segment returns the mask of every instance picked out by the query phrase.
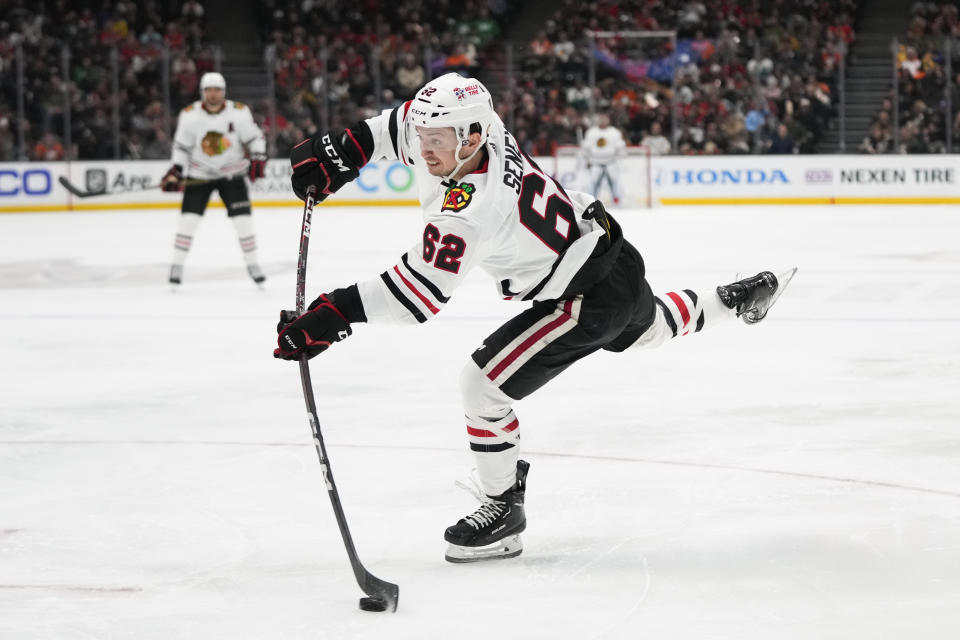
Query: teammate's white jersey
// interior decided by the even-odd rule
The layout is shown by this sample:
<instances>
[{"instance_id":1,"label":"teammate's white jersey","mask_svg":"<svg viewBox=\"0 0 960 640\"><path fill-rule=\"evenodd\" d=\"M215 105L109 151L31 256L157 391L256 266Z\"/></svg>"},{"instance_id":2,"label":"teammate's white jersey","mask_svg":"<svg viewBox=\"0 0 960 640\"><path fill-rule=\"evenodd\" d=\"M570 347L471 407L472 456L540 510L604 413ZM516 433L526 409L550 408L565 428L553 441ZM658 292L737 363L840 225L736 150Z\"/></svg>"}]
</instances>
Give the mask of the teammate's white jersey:
<instances>
[{"instance_id":1,"label":"teammate's white jersey","mask_svg":"<svg viewBox=\"0 0 960 640\"><path fill-rule=\"evenodd\" d=\"M615 162L626 154L626 144L621 131L612 126L603 127L593 126L586 131L581 147L587 165L605 165Z\"/></svg>"},{"instance_id":2,"label":"teammate's white jersey","mask_svg":"<svg viewBox=\"0 0 960 640\"><path fill-rule=\"evenodd\" d=\"M263 133L256 124L249 108L242 103L226 100L222 109L215 114L205 110L200 100L185 107L180 113L173 142L172 163L184 167L185 176L207 179L230 177L245 174L249 165L245 152L264 154L266 149L266 143Z\"/></svg>"},{"instance_id":3,"label":"teammate's white jersey","mask_svg":"<svg viewBox=\"0 0 960 640\"><path fill-rule=\"evenodd\" d=\"M485 156L479 169L452 184L430 174L420 154L418 138L403 123L411 102L367 120L376 143L371 159L399 159L414 170L425 224L422 234L400 261L375 279L357 284L368 321L387 320L422 323L439 312L468 272L477 265L492 276L503 299L540 300L559 298L606 231L593 219L583 220L581 214L595 199L587 194L565 190L521 151L515 140L495 115L483 152Z\"/></svg>"}]
</instances>

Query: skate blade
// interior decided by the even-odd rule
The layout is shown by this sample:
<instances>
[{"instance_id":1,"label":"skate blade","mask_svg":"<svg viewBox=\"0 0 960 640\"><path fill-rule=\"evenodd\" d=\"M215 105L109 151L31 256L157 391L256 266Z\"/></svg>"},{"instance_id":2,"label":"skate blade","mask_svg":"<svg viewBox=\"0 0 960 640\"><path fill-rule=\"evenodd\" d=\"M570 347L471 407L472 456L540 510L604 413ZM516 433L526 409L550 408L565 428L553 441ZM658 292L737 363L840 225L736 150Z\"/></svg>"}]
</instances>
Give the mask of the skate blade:
<instances>
[{"instance_id":1,"label":"skate blade","mask_svg":"<svg viewBox=\"0 0 960 640\"><path fill-rule=\"evenodd\" d=\"M516 557L522 553L523 547L520 535L513 535L486 546L480 547L471 547L449 544L444 559L452 563L468 563Z\"/></svg>"},{"instance_id":2,"label":"skate blade","mask_svg":"<svg viewBox=\"0 0 960 640\"><path fill-rule=\"evenodd\" d=\"M768 311L773 306L792 280L799 267L795 267L777 275L778 285L777 290L771 298L767 308Z\"/></svg>"},{"instance_id":3,"label":"skate blade","mask_svg":"<svg viewBox=\"0 0 960 640\"><path fill-rule=\"evenodd\" d=\"M757 307L753 307L738 314L748 326L761 322L767 315L769 311L783 293L787 286L792 280L798 268L794 267L781 273L776 276L778 284L777 289L760 311Z\"/></svg>"}]
</instances>

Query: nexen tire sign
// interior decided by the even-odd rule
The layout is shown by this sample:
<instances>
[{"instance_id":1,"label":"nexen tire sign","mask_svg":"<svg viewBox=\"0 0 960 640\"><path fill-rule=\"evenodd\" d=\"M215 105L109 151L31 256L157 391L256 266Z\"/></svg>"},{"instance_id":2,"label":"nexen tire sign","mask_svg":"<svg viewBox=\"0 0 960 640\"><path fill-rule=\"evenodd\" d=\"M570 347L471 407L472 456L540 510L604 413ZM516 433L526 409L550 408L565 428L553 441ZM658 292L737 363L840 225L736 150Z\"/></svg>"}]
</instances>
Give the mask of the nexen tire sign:
<instances>
[{"instance_id":1,"label":"nexen tire sign","mask_svg":"<svg viewBox=\"0 0 960 640\"><path fill-rule=\"evenodd\" d=\"M959 155L874 155L655 156L650 160L654 203L667 205L772 204L960 204ZM621 169L622 175L630 175L631 168L641 173L643 166L627 166ZM636 162L636 156L627 159Z\"/></svg>"}]
</instances>

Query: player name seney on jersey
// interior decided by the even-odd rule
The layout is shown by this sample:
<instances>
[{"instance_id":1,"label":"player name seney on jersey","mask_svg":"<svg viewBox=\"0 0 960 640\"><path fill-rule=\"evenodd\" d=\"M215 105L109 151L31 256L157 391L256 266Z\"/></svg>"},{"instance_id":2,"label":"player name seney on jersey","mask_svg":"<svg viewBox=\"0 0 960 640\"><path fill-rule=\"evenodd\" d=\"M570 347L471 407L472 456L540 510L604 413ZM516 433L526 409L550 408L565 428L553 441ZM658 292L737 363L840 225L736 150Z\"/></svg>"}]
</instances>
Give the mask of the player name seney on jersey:
<instances>
[{"instance_id":1,"label":"player name seney on jersey","mask_svg":"<svg viewBox=\"0 0 960 640\"><path fill-rule=\"evenodd\" d=\"M172 163L184 167L185 176L204 179L228 178L244 174L250 165L245 153L262 154L266 152L266 142L262 133L255 123L250 109L243 103L225 100L223 108L214 114L206 110L200 100L185 107L180 113L173 143Z\"/></svg>"},{"instance_id":2,"label":"player name seney on jersey","mask_svg":"<svg viewBox=\"0 0 960 640\"><path fill-rule=\"evenodd\" d=\"M560 297L606 231L595 221L581 216L594 199L586 194L565 190L520 150L516 141L495 115L480 167L455 183L429 174L420 156L418 139L403 124L411 103L407 103L367 120L376 144L371 159L400 160L415 171L425 225L421 236L396 264L378 278L358 283L365 313L370 322L379 319L422 323L439 312L466 274L477 265L495 278L500 295L507 300L546 300Z\"/></svg>"}]
</instances>

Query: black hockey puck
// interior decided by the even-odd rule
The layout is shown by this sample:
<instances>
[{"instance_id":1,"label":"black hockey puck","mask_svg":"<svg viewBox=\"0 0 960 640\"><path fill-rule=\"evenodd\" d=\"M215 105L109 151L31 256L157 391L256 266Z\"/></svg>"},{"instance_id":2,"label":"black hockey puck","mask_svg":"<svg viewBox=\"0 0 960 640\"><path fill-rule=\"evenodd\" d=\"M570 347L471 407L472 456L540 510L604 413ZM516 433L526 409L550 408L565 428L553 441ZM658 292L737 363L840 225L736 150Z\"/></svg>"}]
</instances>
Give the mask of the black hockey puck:
<instances>
[{"instance_id":1,"label":"black hockey puck","mask_svg":"<svg viewBox=\"0 0 960 640\"><path fill-rule=\"evenodd\" d=\"M359 601L359 606L361 610L373 612L383 612L387 610L387 603L377 598L369 597L362 597Z\"/></svg>"}]
</instances>

